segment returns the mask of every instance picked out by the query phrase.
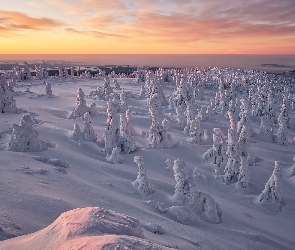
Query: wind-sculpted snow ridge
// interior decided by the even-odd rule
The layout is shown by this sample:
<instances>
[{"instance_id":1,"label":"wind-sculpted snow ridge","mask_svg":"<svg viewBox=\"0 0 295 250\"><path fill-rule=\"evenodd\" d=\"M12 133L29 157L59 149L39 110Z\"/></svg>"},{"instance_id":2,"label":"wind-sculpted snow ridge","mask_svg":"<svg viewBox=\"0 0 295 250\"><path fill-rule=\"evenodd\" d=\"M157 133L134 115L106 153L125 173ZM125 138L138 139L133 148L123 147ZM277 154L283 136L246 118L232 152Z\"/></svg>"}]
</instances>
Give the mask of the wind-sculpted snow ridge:
<instances>
[{"instance_id":1,"label":"wind-sculpted snow ridge","mask_svg":"<svg viewBox=\"0 0 295 250\"><path fill-rule=\"evenodd\" d=\"M144 239L143 229L140 224L138 219L98 207L90 207L86 208L79 208L63 213L49 226L35 233L0 242L0 249L5 250L46 250L83 249L98 249L109 250L113 249L154 250L168 249L168 248L148 241Z\"/></svg>"}]
</instances>

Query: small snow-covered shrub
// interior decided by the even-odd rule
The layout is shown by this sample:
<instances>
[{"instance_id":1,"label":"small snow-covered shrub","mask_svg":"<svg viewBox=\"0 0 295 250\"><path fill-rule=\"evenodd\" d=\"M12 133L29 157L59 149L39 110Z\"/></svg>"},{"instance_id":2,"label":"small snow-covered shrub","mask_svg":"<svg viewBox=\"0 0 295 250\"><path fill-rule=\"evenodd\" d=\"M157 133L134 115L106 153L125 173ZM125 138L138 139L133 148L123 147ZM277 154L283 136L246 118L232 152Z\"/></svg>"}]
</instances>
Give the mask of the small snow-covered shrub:
<instances>
[{"instance_id":1,"label":"small snow-covered shrub","mask_svg":"<svg viewBox=\"0 0 295 250\"><path fill-rule=\"evenodd\" d=\"M115 147L117 148L113 148L111 154L108 154L106 157L106 161L113 164L117 164L121 163L122 159L121 155L120 157L121 148L119 147Z\"/></svg>"}]
</instances>

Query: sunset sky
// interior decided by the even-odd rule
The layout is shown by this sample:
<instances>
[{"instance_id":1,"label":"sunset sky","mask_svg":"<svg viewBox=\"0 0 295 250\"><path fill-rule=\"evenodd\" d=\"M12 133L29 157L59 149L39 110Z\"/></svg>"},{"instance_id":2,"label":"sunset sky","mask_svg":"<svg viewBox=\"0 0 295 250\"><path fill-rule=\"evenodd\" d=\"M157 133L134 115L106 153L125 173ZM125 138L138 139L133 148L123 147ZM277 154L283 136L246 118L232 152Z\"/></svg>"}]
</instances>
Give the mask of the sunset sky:
<instances>
[{"instance_id":1,"label":"sunset sky","mask_svg":"<svg viewBox=\"0 0 295 250\"><path fill-rule=\"evenodd\" d=\"M295 0L154 0L4 0L0 6L0 54L295 54Z\"/></svg>"}]
</instances>

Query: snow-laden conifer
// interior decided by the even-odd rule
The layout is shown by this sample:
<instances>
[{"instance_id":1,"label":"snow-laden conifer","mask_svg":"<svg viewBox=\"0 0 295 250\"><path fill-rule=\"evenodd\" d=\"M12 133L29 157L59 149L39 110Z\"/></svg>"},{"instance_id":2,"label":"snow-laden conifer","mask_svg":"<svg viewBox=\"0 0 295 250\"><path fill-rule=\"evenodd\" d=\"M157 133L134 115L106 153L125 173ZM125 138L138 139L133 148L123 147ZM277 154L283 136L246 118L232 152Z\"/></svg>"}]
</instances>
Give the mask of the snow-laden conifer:
<instances>
[{"instance_id":1,"label":"snow-laden conifer","mask_svg":"<svg viewBox=\"0 0 295 250\"><path fill-rule=\"evenodd\" d=\"M230 120L230 127L228 130L228 136L227 149L226 153L228 157L227 163L225 167L225 173L224 178L225 184L229 184L238 181L239 167L239 154L238 147L237 128L236 121L234 116L233 113L229 112L228 111L228 115Z\"/></svg>"},{"instance_id":2,"label":"snow-laden conifer","mask_svg":"<svg viewBox=\"0 0 295 250\"><path fill-rule=\"evenodd\" d=\"M142 156L136 156L134 157L134 161L138 166L138 174L136 180L132 183L135 188L137 189L140 194L144 196L148 196L156 191L154 187L149 181L147 177L146 171L146 167Z\"/></svg>"},{"instance_id":3,"label":"snow-laden conifer","mask_svg":"<svg viewBox=\"0 0 295 250\"><path fill-rule=\"evenodd\" d=\"M0 75L0 113L17 113L18 111L17 107L16 106L16 102L14 98L14 91L9 86L5 76L1 74Z\"/></svg>"},{"instance_id":4,"label":"snow-laden conifer","mask_svg":"<svg viewBox=\"0 0 295 250\"><path fill-rule=\"evenodd\" d=\"M7 146L7 150L12 151L20 152L33 151L43 151L48 149L47 143L39 139L39 135L38 133L33 126L33 121L30 115L31 114L24 114L19 125L17 124L12 124L12 130L11 137L9 141Z\"/></svg>"},{"instance_id":5,"label":"snow-laden conifer","mask_svg":"<svg viewBox=\"0 0 295 250\"><path fill-rule=\"evenodd\" d=\"M177 204L184 207L190 209L188 210L202 216L204 219L214 223L221 223L221 211L219 206L210 195L199 191L196 188L194 181L188 173L186 165L183 160L178 159L174 161L173 169L175 180L176 181L175 190L172 200Z\"/></svg>"},{"instance_id":6,"label":"snow-laden conifer","mask_svg":"<svg viewBox=\"0 0 295 250\"><path fill-rule=\"evenodd\" d=\"M127 127L127 131L128 135L133 136L137 135L134 127L133 124L132 114L130 109L127 109L126 112L126 117Z\"/></svg>"},{"instance_id":7,"label":"snow-laden conifer","mask_svg":"<svg viewBox=\"0 0 295 250\"><path fill-rule=\"evenodd\" d=\"M85 140L88 141L96 142L97 140L97 135L94 130L91 124L91 117L89 113L87 111L84 115L83 119L84 125L83 131Z\"/></svg>"},{"instance_id":8,"label":"snow-laden conifer","mask_svg":"<svg viewBox=\"0 0 295 250\"><path fill-rule=\"evenodd\" d=\"M51 83L49 82L45 82L45 91L46 95L51 96L52 96L52 94Z\"/></svg>"},{"instance_id":9,"label":"snow-laden conifer","mask_svg":"<svg viewBox=\"0 0 295 250\"><path fill-rule=\"evenodd\" d=\"M86 105L85 95L82 89L80 88L77 90L76 105L73 111L70 115L69 118L77 118L82 117L87 111L88 113L88 107Z\"/></svg>"},{"instance_id":10,"label":"snow-laden conifer","mask_svg":"<svg viewBox=\"0 0 295 250\"><path fill-rule=\"evenodd\" d=\"M288 130L285 117L283 116L282 116L279 121L279 125L278 130L276 136L276 143L280 145L287 145L288 143Z\"/></svg>"},{"instance_id":11,"label":"snow-laden conifer","mask_svg":"<svg viewBox=\"0 0 295 250\"><path fill-rule=\"evenodd\" d=\"M247 157L243 156L241 156L240 159L240 165L238 177L238 182L239 186L244 187L242 188L247 188L249 186L250 174L248 159Z\"/></svg>"},{"instance_id":12,"label":"snow-laden conifer","mask_svg":"<svg viewBox=\"0 0 295 250\"><path fill-rule=\"evenodd\" d=\"M261 194L259 196L259 202L269 202L277 204L280 204L281 200L282 192L282 172L281 174L282 167L281 163L280 163L277 161L275 161L275 167L273 172L270 178L265 185L265 187Z\"/></svg>"},{"instance_id":13,"label":"snow-laden conifer","mask_svg":"<svg viewBox=\"0 0 295 250\"><path fill-rule=\"evenodd\" d=\"M213 131L213 146L206 151L202 156L202 160L205 162L212 158L213 162L213 166L215 171L215 178L217 178L224 173L224 166L226 158L226 151L224 139L224 135L220 128L214 128Z\"/></svg>"}]
</instances>

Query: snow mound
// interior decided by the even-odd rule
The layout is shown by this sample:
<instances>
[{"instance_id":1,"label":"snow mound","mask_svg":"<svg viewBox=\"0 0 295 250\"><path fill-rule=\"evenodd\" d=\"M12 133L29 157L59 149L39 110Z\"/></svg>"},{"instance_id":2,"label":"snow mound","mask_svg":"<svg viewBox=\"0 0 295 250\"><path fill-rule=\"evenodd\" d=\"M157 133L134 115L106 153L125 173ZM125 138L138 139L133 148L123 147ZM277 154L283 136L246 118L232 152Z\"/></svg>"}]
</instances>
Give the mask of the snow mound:
<instances>
[{"instance_id":1,"label":"snow mound","mask_svg":"<svg viewBox=\"0 0 295 250\"><path fill-rule=\"evenodd\" d=\"M166 249L165 247L146 241L144 238L143 230L138 220L131 217L98 207L90 207L86 208L80 208L69 211L62 214L50 225L46 228L35 233L0 242L0 249L4 250L7 249L27 250L32 249L38 250L45 249L49 250L68 249L135 249Z\"/></svg>"}]
</instances>

